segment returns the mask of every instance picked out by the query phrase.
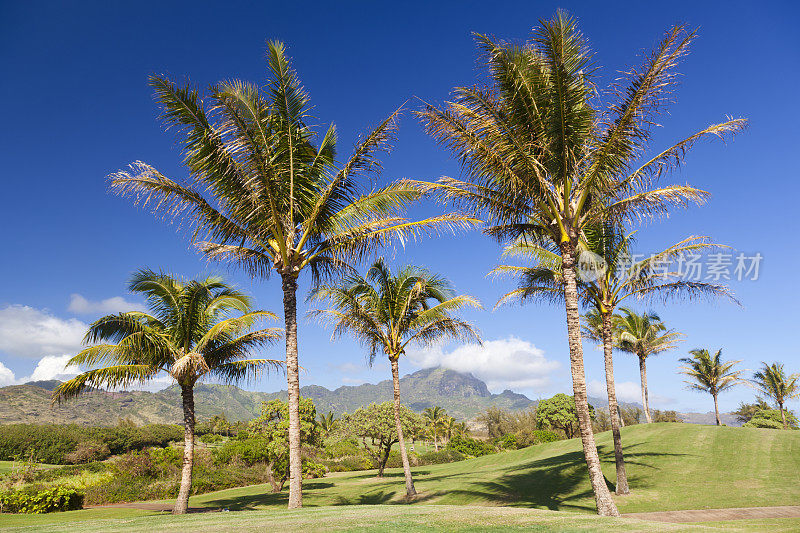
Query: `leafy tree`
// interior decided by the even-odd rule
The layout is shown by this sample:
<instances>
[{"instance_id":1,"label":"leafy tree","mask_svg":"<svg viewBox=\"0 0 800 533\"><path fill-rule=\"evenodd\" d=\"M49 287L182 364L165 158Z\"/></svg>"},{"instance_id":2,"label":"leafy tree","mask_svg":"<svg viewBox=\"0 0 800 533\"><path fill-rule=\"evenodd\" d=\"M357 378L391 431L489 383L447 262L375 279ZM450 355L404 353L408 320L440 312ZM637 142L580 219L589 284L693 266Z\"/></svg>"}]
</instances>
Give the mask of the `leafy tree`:
<instances>
[{"instance_id":1,"label":"leafy tree","mask_svg":"<svg viewBox=\"0 0 800 533\"><path fill-rule=\"evenodd\" d=\"M552 19L540 22L529 41L519 45L496 41L484 35L475 36L485 57L486 85L456 88L454 99L441 109L428 104L420 114L429 133L452 151L460 161L467 179L444 178L427 186L445 201L470 208L474 215L488 222L484 232L502 241L525 239L552 242L561 258L564 272L563 288L574 395L577 407L582 443L599 514L618 515L602 473L591 426L582 352L576 265L579 242L585 227L603 220L627 220L666 214L671 207L703 202L708 194L690 186L676 185L654 189L653 182L678 166L684 155L698 139L735 132L744 126L744 120L731 120L705 128L655 155L647 155L651 128L667 104L676 79L675 68L696 35L679 26L671 29L639 68L632 68L605 93L597 90L597 71L591 63L592 52L573 19L559 11Z\"/></svg>"},{"instance_id":2,"label":"leafy tree","mask_svg":"<svg viewBox=\"0 0 800 533\"><path fill-rule=\"evenodd\" d=\"M721 348L712 356L707 349L694 349L689 352L692 356L691 358L683 358L678 360L686 365L681 367L680 372L689 377L685 382L691 389L706 392L712 395L714 402L716 421L716 425L721 425L718 404L718 395L742 382L741 376L743 370L733 371L733 367L741 361L721 361Z\"/></svg>"},{"instance_id":3,"label":"leafy tree","mask_svg":"<svg viewBox=\"0 0 800 533\"><path fill-rule=\"evenodd\" d=\"M438 451L438 438L441 433L443 433L444 425L448 418L446 410L439 406L424 408L423 413L429 433L433 440L435 450Z\"/></svg>"},{"instance_id":4,"label":"leafy tree","mask_svg":"<svg viewBox=\"0 0 800 533\"><path fill-rule=\"evenodd\" d=\"M273 342L280 337L280 329L251 330L259 320L277 318L272 313L252 310L249 297L225 284L220 278L212 277L197 281L185 281L169 275L141 269L131 279L128 290L144 295L153 314L135 311L105 316L90 325L83 342L92 345L70 359L67 365L97 366L60 385L53 393L53 402L72 398L92 388L106 387L117 388L145 382L164 372L176 380L181 387L184 418L184 454L181 484L173 513L182 514L187 512L192 481L195 429L194 386L206 377L232 382L254 377L264 369L281 367L282 362L270 359L246 359L251 351Z\"/></svg>"},{"instance_id":5,"label":"leafy tree","mask_svg":"<svg viewBox=\"0 0 800 533\"><path fill-rule=\"evenodd\" d=\"M618 346L622 351L634 354L638 357L641 383L643 410L647 423L651 423L652 419L649 408L646 363L648 357L673 349L682 339L683 335L673 330L668 330L658 315L652 312L647 312L639 314L629 308L621 307L622 314L613 322L617 330Z\"/></svg>"},{"instance_id":6,"label":"leafy tree","mask_svg":"<svg viewBox=\"0 0 800 533\"><path fill-rule=\"evenodd\" d=\"M341 271L394 238L406 239L424 230L459 227L472 222L458 215L445 215L411 223L401 216L407 206L423 194L419 186L403 180L375 189L367 175L380 172L379 153L387 149L396 130L397 110L357 142L350 158L340 163L336 158L336 128L332 125L321 135L308 125L310 101L280 42L270 42L267 53L268 80L263 89L258 85L238 80L222 81L202 95L187 82L183 87L160 75L150 79L166 125L177 131L190 179L182 182L171 179L141 161L113 175L112 190L194 228L192 239L208 258L238 266L254 277L267 278L273 270L281 277L284 308L288 397L290 408L290 484L289 509L302 506L302 479L300 450L299 375L296 291L301 273L310 272L312 283Z\"/></svg>"},{"instance_id":7,"label":"leafy tree","mask_svg":"<svg viewBox=\"0 0 800 533\"><path fill-rule=\"evenodd\" d=\"M264 456L268 466L268 478L274 492L280 492L289 476L289 404L278 399L262 403L260 416L253 420L248 425L249 435L265 439L263 450ZM316 410L312 400L308 398L300 398L300 426L301 444L316 446L323 444L319 425L316 420Z\"/></svg>"},{"instance_id":8,"label":"leafy tree","mask_svg":"<svg viewBox=\"0 0 800 533\"><path fill-rule=\"evenodd\" d=\"M513 432L513 423L511 415L508 411L495 406L491 406L484 412L478 416L478 421L482 423L486 426L489 438L498 438Z\"/></svg>"},{"instance_id":9,"label":"leafy tree","mask_svg":"<svg viewBox=\"0 0 800 533\"><path fill-rule=\"evenodd\" d=\"M760 411L770 409L769 405L762 397L757 397L755 403L747 404L741 401L737 410L733 412L739 422L744 423L748 422L751 419Z\"/></svg>"},{"instance_id":10,"label":"leafy tree","mask_svg":"<svg viewBox=\"0 0 800 533\"><path fill-rule=\"evenodd\" d=\"M568 439L575 437L580 431L575 401L573 397L560 393L549 399L543 400L538 403L536 411L536 417L539 428L546 429L555 429L563 431L565 435ZM590 404L589 408L591 418L595 418L594 409Z\"/></svg>"},{"instance_id":11,"label":"leafy tree","mask_svg":"<svg viewBox=\"0 0 800 533\"><path fill-rule=\"evenodd\" d=\"M783 411L768 408L758 411L743 427L767 428L774 429L787 429L784 426L784 417L787 427L794 429L798 427L798 420L792 412L787 410Z\"/></svg>"},{"instance_id":12,"label":"leafy tree","mask_svg":"<svg viewBox=\"0 0 800 533\"><path fill-rule=\"evenodd\" d=\"M382 258L378 258L364 277L354 274L345 277L337 284L319 286L312 295L316 300L330 302L331 309L315 311L315 315L328 318L334 326L333 337L349 332L369 349L369 362L371 366L379 352L387 356L392 371L396 427L404 470L407 496L416 495L406 451L400 416L400 391L399 360L408 345L427 345L445 338L460 340L474 339L480 342L480 337L469 323L452 315L467 307L480 307L479 302L470 296L456 295L446 279L414 266L408 266L393 274Z\"/></svg>"},{"instance_id":13,"label":"leafy tree","mask_svg":"<svg viewBox=\"0 0 800 533\"><path fill-rule=\"evenodd\" d=\"M652 412L652 416L653 422L681 423L683 422L678 416L677 412L673 410L669 410L661 411L655 408Z\"/></svg>"},{"instance_id":14,"label":"leafy tree","mask_svg":"<svg viewBox=\"0 0 800 533\"><path fill-rule=\"evenodd\" d=\"M755 373L751 382L760 392L774 400L780 411L782 419L783 429L788 429L788 426L784 410L784 405L786 401L800 397L800 374L795 374L787 375L784 369L784 364L776 362L770 365L762 361L762 369Z\"/></svg>"},{"instance_id":15,"label":"leafy tree","mask_svg":"<svg viewBox=\"0 0 800 533\"><path fill-rule=\"evenodd\" d=\"M382 477L392 446L400 441L398 434L408 434L418 431L424 424L422 417L401 404L400 411L401 432L397 431L395 406L393 402L384 402L379 404L373 403L357 410L352 414L345 414L341 420L341 428L346 432L360 439L365 450L371 457L378 470L378 477Z\"/></svg>"},{"instance_id":16,"label":"leafy tree","mask_svg":"<svg viewBox=\"0 0 800 533\"><path fill-rule=\"evenodd\" d=\"M665 264L685 254L702 251L715 247L704 237L689 237L657 253L636 261L632 252L634 232L626 233L611 222L586 225L578 248L581 273L577 280L580 300L588 309L582 329L584 336L598 342L604 351L605 373L609 407L609 427L612 431L615 453L617 494L629 494L629 490L622 447L618 409L613 373L613 348L615 344L613 323L615 310L624 300L634 297L638 300L659 298L665 300L683 297L693 299L704 296L724 295L732 298L729 291L721 285L683 279L680 272L662 268ZM491 272L497 275L510 275L518 280L518 287L502 297L498 305L514 300L525 301L531 299L557 300L563 298L563 278L562 263L558 248L550 240L543 243L519 240L505 249L504 256L521 258L533 262L531 266L501 265Z\"/></svg>"}]
</instances>

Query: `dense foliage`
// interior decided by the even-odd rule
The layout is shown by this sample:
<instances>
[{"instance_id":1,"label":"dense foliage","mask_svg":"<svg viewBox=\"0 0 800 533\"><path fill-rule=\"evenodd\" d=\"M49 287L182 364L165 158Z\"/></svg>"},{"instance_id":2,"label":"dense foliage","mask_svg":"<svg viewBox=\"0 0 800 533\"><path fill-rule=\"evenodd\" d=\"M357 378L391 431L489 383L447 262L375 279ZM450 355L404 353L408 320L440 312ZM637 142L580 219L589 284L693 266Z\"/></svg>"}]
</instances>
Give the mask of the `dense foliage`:
<instances>
[{"instance_id":1,"label":"dense foliage","mask_svg":"<svg viewBox=\"0 0 800 533\"><path fill-rule=\"evenodd\" d=\"M75 464L105 459L110 456L154 446L162 447L183 437L183 431L179 426L165 425L150 425L138 427L127 424L122 424L116 427L87 427L75 425L55 425L13 424L4 426L0 434L0 460L10 460L21 456L30 457L38 462L56 464Z\"/></svg>"},{"instance_id":2,"label":"dense foliage","mask_svg":"<svg viewBox=\"0 0 800 533\"><path fill-rule=\"evenodd\" d=\"M13 490L0 492L0 513L18 513L37 514L81 509L83 505L83 494L75 490L62 487L56 487L48 489L36 491Z\"/></svg>"}]
</instances>

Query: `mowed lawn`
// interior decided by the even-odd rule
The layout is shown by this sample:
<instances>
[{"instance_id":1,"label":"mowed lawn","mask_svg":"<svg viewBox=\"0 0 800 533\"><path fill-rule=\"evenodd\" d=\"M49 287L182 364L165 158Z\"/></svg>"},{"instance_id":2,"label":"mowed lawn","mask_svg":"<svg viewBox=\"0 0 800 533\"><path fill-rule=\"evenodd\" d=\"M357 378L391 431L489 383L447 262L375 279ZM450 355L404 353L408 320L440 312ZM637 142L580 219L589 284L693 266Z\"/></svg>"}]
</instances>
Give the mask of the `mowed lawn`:
<instances>
[{"instance_id":1,"label":"mowed lawn","mask_svg":"<svg viewBox=\"0 0 800 533\"><path fill-rule=\"evenodd\" d=\"M20 464L13 461L0 461L0 474L5 474L10 472L14 469L15 465L19 468ZM36 468L55 468L59 465L38 464Z\"/></svg>"},{"instance_id":2,"label":"mowed lawn","mask_svg":"<svg viewBox=\"0 0 800 533\"><path fill-rule=\"evenodd\" d=\"M352 524L388 529L412 527L414 520L440 511L456 530L471 526L483 530L496 522L481 522L480 512L510 520L506 527L531 527L526 521L553 516L553 526L575 528L582 524L573 513L594 513L594 503L578 439L572 439L450 464L415 468L414 474L420 496L409 506L391 505L405 503L401 470L390 470L384 479L376 479L374 471L336 474L304 482L304 506L328 508L312 514L274 514L303 527L304 520L326 520L326 513L344 513L328 506L360 505L381 507L353 510ZM708 508L796 505L800 502L800 432L674 424L652 424L624 428L623 437L632 495L616 498L621 513ZM261 528L273 513L285 513L287 493L271 494L263 484L191 497L190 506L210 511L264 510L268 513L208 513L189 517L190 522L178 522L186 517L147 517L148 512L130 509L96 509L31 517L3 515L0 519L0 527L30 525L67 527L80 519L82 530L108 530L112 527L170 529L170 524L214 528L218 520L234 520L244 528L260 520ZM612 483L615 477L610 432L597 435L606 478ZM572 512L569 516L485 509L476 506L497 506ZM461 512L438 506L470 506ZM96 520L103 517L127 519L123 522ZM347 527L348 523L319 524ZM783 521L797 528L798 521Z\"/></svg>"}]
</instances>

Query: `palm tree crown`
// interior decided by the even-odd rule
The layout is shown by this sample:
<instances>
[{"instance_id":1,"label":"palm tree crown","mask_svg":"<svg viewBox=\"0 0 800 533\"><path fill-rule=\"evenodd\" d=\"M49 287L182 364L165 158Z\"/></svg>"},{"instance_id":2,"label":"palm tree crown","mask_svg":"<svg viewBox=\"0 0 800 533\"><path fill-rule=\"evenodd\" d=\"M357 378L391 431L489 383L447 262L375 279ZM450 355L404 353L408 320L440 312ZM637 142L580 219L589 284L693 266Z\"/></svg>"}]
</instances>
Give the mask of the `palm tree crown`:
<instances>
[{"instance_id":1,"label":"palm tree crown","mask_svg":"<svg viewBox=\"0 0 800 533\"><path fill-rule=\"evenodd\" d=\"M722 350L720 349L712 356L707 349L690 349L691 358L683 358L679 361L685 364L679 370L690 379L685 381L689 388L711 394L714 400L717 425L721 425L717 400L719 393L729 389L742 382L741 375L744 370L733 370L733 367L742 361L721 361Z\"/></svg>"},{"instance_id":2,"label":"palm tree crown","mask_svg":"<svg viewBox=\"0 0 800 533\"><path fill-rule=\"evenodd\" d=\"M347 276L337 285L320 285L313 293L314 300L330 302L332 308L315 311L315 315L329 320L334 325L333 336L339 336L348 331L369 349L369 364L373 363L378 353L384 353L391 360L397 360L410 344L429 344L444 337L459 340L479 340L479 336L471 324L452 315L457 311L467 307L480 307L480 303L474 298L464 295L455 295L447 280L417 267L407 266L394 275L381 257L370 268L364 278L356 274Z\"/></svg>"},{"instance_id":3,"label":"palm tree crown","mask_svg":"<svg viewBox=\"0 0 800 533\"><path fill-rule=\"evenodd\" d=\"M659 316L653 312L637 313L629 308L620 308L622 313L614 323L617 329L618 349L644 358L673 349L683 340L683 334L673 330L669 330Z\"/></svg>"},{"instance_id":4,"label":"palm tree crown","mask_svg":"<svg viewBox=\"0 0 800 533\"><path fill-rule=\"evenodd\" d=\"M282 367L282 362L271 359L247 359L249 353L280 338L281 330L276 328L251 330L258 321L278 318L266 311L252 311L249 297L224 283L220 278L212 277L197 281L184 281L166 274L141 269L132 277L129 288L132 292L143 294L153 314L135 311L105 316L91 324L84 340L89 346L71 359L68 364L95 367L60 385L54 392L54 402L71 398L90 388L109 387L125 387L151 379L163 372L171 376L182 386L190 386L207 377L230 382L253 377L265 369Z\"/></svg>"}]
</instances>

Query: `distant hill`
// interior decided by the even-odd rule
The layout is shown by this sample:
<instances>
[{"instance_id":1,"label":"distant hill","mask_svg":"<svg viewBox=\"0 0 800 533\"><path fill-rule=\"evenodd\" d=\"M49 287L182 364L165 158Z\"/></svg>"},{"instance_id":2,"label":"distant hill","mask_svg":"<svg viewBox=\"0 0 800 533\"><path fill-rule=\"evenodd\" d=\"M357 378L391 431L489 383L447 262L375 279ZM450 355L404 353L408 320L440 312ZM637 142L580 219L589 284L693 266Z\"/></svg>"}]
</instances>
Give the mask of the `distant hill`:
<instances>
[{"instance_id":1,"label":"distant hill","mask_svg":"<svg viewBox=\"0 0 800 533\"><path fill-rule=\"evenodd\" d=\"M0 388L0 424L23 422L28 423L73 423L85 425L114 425L122 418L128 418L139 424L152 423L180 423L182 419L180 390L177 384L155 393L142 391L122 392L93 391L61 405L50 406L51 391L58 386L59 381L39 381L25 384ZM445 408L450 415L461 420L469 419L492 406L510 410L522 410L538 403L524 395L507 390L499 394L491 393L484 382L468 373L460 373L446 368L431 368L417 371L401 378L403 402L417 412L436 405ZM286 391L267 393L243 390L235 386L211 384L200 384L195 389L196 416L201 420L223 412L230 420L248 420L258 415L261 403L274 398L286 399ZM301 396L313 398L318 412L334 412L337 416L373 402L392 400L392 385L390 379L376 383L342 387L332 390L316 385L301 387ZM682 415L688 423L714 423L707 414L687 413ZM598 408L608 405L604 399L590 397L589 401ZM725 422L732 425L726 417Z\"/></svg>"}]
</instances>

